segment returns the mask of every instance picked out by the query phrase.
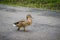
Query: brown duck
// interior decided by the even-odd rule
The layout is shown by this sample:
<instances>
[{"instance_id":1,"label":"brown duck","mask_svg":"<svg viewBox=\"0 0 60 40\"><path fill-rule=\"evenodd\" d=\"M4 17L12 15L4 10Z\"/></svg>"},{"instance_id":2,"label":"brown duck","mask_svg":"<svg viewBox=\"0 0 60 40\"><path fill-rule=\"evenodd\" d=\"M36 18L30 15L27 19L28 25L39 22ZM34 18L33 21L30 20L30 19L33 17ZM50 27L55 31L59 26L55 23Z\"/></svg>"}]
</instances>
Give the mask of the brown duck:
<instances>
[{"instance_id":1,"label":"brown duck","mask_svg":"<svg viewBox=\"0 0 60 40\"><path fill-rule=\"evenodd\" d=\"M24 31L26 31L25 28L26 27L32 24L32 17L29 13L26 17L26 20L21 20L17 22L13 23L17 26L15 27L18 27L17 31L18 29L19 31L22 26L24 29Z\"/></svg>"}]
</instances>

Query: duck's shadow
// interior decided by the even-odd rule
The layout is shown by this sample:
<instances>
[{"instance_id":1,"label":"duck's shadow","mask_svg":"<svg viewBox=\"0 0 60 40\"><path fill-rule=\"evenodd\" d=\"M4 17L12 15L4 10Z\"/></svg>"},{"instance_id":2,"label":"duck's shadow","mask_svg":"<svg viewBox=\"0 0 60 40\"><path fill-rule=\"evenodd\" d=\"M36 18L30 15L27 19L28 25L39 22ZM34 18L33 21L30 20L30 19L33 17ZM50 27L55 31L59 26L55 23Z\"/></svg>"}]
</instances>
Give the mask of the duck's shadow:
<instances>
[{"instance_id":1,"label":"duck's shadow","mask_svg":"<svg viewBox=\"0 0 60 40\"><path fill-rule=\"evenodd\" d=\"M25 30L27 31L21 30L17 31L19 30L15 30L18 32L33 32L30 30Z\"/></svg>"}]
</instances>

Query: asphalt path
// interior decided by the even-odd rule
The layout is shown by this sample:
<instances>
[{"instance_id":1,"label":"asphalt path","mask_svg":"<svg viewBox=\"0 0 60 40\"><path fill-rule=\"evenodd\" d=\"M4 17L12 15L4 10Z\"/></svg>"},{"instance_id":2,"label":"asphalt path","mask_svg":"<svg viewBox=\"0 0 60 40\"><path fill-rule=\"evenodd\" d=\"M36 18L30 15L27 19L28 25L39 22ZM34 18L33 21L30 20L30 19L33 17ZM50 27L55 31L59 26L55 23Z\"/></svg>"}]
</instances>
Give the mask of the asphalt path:
<instances>
[{"instance_id":1,"label":"asphalt path","mask_svg":"<svg viewBox=\"0 0 60 40\"><path fill-rule=\"evenodd\" d=\"M60 12L57 12L49 10L42 9L34 8L18 7L12 6L10 6L0 4L0 40L60 40ZM17 27L15 27L14 28L13 23L18 21L22 19L27 19L24 17L28 14L31 14L33 18L32 19L33 21L32 25L31 25L27 27L26 26L26 30L29 30L26 32L24 32L22 27L20 31L17 31Z\"/></svg>"}]
</instances>

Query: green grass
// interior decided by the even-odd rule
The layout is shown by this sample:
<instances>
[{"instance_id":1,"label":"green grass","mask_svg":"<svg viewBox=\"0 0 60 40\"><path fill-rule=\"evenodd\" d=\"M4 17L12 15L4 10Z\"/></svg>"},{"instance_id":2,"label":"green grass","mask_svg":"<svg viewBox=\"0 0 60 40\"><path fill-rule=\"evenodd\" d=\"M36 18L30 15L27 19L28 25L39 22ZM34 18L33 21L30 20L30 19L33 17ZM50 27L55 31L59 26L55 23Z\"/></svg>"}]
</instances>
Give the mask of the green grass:
<instances>
[{"instance_id":1,"label":"green grass","mask_svg":"<svg viewBox=\"0 0 60 40\"><path fill-rule=\"evenodd\" d=\"M26 7L39 8L44 8L54 10L60 10L60 0L22 0L24 1L21 0L16 1L18 0L12 0L14 1L10 0L12 1L6 0L5 1L1 0L0 4L5 4L15 6L22 6Z\"/></svg>"}]
</instances>

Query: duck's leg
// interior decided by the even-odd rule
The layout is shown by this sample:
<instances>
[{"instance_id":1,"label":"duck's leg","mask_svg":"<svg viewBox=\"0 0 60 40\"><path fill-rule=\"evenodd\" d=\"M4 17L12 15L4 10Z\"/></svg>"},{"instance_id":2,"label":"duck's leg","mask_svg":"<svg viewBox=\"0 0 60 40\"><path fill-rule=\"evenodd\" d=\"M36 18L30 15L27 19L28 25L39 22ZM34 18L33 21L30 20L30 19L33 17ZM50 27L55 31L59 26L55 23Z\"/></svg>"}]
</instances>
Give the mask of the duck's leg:
<instances>
[{"instance_id":1,"label":"duck's leg","mask_svg":"<svg viewBox=\"0 0 60 40\"><path fill-rule=\"evenodd\" d=\"M24 32L27 32L26 28L25 30L25 25L24 27Z\"/></svg>"},{"instance_id":2,"label":"duck's leg","mask_svg":"<svg viewBox=\"0 0 60 40\"><path fill-rule=\"evenodd\" d=\"M24 27L24 31L27 31L25 29L25 25Z\"/></svg>"},{"instance_id":3,"label":"duck's leg","mask_svg":"<svg viewBox=\"0 0 60 40\"><path fill-rule=\"evenodd\" d=\"M19 32L20 28L19 26L17 30L18 30Z\"/></svg>"}]
</instances>

